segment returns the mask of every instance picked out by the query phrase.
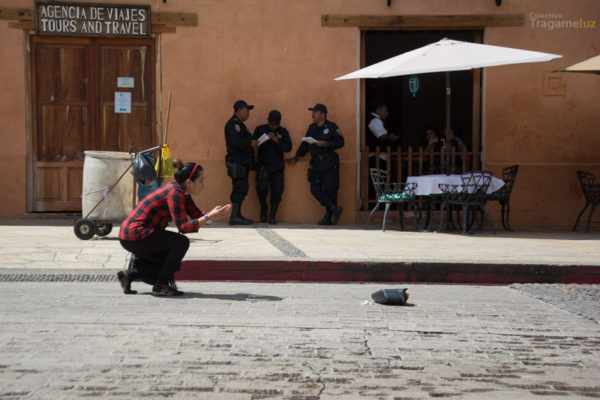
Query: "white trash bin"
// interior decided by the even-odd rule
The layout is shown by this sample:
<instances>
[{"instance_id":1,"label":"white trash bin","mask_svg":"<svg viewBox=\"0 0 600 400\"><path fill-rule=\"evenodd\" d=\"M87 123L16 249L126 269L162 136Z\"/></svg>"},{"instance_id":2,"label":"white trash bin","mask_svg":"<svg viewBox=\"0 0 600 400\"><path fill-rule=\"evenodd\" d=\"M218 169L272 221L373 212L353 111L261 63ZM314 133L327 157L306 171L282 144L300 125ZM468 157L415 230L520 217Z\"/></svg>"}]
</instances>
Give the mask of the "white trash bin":
<instances>
[{"instance_id":1,"label":"white trash bin","mask_svg":"<svg viewBox=\"0 0 600 400\"><path fill-rule=\"evenodd\" d=\"M85 158L83 170L82 201L82 214L83 218L76 221L74 229L76 236L83 240L91 239L94 235L104 236L111 232L112 226L111 222L120 222L126 218L133 209L134 199L134 177L128 172L136 155L124 152L100 151L85 151Z\"/></svg>"}]
</instances>

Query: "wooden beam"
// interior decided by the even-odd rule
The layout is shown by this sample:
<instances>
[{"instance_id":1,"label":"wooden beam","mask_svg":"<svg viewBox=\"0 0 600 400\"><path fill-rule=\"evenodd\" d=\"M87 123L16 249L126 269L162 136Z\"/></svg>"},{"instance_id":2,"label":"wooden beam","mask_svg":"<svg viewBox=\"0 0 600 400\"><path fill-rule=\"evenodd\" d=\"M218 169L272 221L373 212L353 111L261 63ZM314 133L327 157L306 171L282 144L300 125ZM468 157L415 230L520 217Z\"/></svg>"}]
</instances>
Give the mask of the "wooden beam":
<instances>
[{"instance_id":1,"label":"wooden beam","mask_svg":"<svg viewBox=\"0 0 600 400\"><path fill-rule=\"evenodd\" d=\"M186 13L164 12L158 12L154 13L151 13L151 20L152 24L170 25L179 26L197 26L198 22L198 18L196 13Z\"/></svg>"},{"instance_id":2,"label":"wooden beam","mask_svg":"<svg viewBox=\"0 0 600 400\"><path fill-rule=\"evenodd\" d=\"M174 26L169 26L157 24L152 24L151 27L151 33L176 33L176 27Z\"/></svg>"},{"instance_id":3,"label":"wooden beam","mask_svg":"<svg viewBox=\"0 0 600 400\"><path fill-rule=\"evenodd\" d=\"M474 28L493 27L524 26L525 20L524 14L484 14L462 15L351 15L323 14L321 20L322 27L348 27L371 28Z\"/></svg>"},{"instance_id":4,"label":"wooden beam","mask_svg":"<svg viewBox=\"0 0 600 400\"><path fill-rule=\"evenodd\" d=\"M34 17L33 13L33 9L29 8L16 8L0 7L0 20L29 20L33 21Z\"/></svg>"},{"instance_id":5,"label":"wooden beam","mask_svg":"<svg viewBox=\"0 0 600 400\"><path fill-rule=\"evenodd\" d=\"M8 28L27 30L35 30L35 25L34 21L28 21L25 20L21 21L9 21L8 26L10 27Z\"/></svg>"}]
</instances>

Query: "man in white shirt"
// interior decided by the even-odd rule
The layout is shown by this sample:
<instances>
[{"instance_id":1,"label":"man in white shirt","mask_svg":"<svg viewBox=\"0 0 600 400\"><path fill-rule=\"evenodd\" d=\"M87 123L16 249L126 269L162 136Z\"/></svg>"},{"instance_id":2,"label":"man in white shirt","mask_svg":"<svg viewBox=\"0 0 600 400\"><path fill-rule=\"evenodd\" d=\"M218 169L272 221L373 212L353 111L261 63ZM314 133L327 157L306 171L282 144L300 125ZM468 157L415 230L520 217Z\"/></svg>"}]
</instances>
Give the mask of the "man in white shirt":
<instances>
[{"instance_id":1,"label":"man in white shirt","mask_svg":"<svg viewBox=\"0 0 600 400\"><path fill-rule=\"evenodd\" d=\"M369 131L375 136L379 142L383 142L379 145L384 145L396 141L398 138L398 136L392 133L388 133L388 132L384 125L384 121L388 118L389 112L387 105L383 104L377 107L374 112L371 113L371 118L368 124Z\"/></svg>"}]
</instances>

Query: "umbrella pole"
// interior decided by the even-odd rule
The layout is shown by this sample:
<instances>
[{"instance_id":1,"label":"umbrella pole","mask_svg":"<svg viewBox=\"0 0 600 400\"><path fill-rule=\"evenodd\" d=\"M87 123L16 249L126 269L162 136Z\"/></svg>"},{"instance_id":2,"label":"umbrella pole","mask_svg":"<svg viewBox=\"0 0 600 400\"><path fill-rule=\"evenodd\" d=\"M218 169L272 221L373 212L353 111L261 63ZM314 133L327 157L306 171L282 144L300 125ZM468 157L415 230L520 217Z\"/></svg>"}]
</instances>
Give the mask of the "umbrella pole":
<instances>
[{"instance_id":1,"label":"umbrella pole","mask_svg":"<svg viewBox=\"0 0 600 400\"><path fill-rule=\"evenodd\" d=\"M450 140L451 118L451 95L450 76L450 72L446 70L445 74L446 88L446 119L445 140L446 170L446 174L449 175L450 173L451 160L450 159L450 147L451 149Z\"/></svg>"}]
</instances>

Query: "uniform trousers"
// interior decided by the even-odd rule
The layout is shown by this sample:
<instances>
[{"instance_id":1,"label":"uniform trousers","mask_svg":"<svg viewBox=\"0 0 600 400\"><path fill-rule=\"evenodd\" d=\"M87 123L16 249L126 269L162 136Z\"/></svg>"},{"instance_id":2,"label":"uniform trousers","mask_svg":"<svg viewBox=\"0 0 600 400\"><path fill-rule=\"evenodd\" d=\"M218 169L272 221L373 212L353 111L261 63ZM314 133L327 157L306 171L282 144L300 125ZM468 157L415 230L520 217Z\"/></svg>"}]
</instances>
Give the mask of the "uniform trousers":
<instances>
[{"instance_id":1,"label":"uniform trousers","mask_svg":"<svg viewBox=\"0 0 600 400\"><path fill-rule=\"evenodd\" d=\"M270 200L271 204L278 203L281 201L282 194L284 189L284 174L282 170L278 171L269 172L268 176L262 179L257 179L256 184L256 189L258 197L261 203L266 201L270 186ZM257 172L257 176L259 175Z\"/></svg>"},{"instance_id":2,"label":"uniform trousers","mask_svg":"<svg viewBox=\"0 0 600 400\"><path fill-rule=\"evenodd\" d=\"M164 284L173 279L174 273L180 269L181 262L189 247L190 243L188 238L182 234L162 229L157 229L145 238L132 241L120 240L122 247L135 255L140 262L136 263L136 271L132 271L135 276L131 277L133 279L139 278L145 281L150 280L151 276L156 274L156 280L155 284Z\"/></svg>"},{"instance_id":3,"label":"uniform trousers","mask_svg":"<svg viewBox=\"0 0 600 400\"><path fill-rule=\"evenodd\" d=\"M322 206L326 207L337 206L337 194L339 187L339 171L338 166L320 171L315 171L313 167L310 173L310 187L312 195L317 199Z\"/></svg>"},{"instance_id":4,"label":"uniform trousers","mask_svg":"<svg viewBox=\"0 0 600 400\"><path fill-rule=\"evenodd\" d=\"M230 197L231 203L242 203L247 194L249 190L249 186L248 177L249 173L247 168L243 168L241 171L239 170L234 173L229 167L228 169L228 174L232 181L232 191Z\"/></svg>"}]
</instances>

